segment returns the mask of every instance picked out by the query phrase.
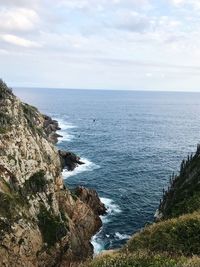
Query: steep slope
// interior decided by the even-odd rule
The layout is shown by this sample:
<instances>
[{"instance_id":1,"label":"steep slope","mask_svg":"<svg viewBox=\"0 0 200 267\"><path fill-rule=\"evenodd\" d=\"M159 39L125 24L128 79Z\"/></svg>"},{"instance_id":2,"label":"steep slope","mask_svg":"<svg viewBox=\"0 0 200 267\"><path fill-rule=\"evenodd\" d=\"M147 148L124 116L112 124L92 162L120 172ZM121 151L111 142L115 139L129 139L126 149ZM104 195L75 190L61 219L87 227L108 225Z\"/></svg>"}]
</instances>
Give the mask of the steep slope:
<instances>
[{"instance_id":1,"label":"steep slope","mask_svg":"<svg viewBox=\"0 0 200 267\"><path fill-rule=\"evenodd\" d=\"M1 233L0 240L0 255L2 266L22 266L26 267L37 266L70 266L74 266L88 257L92 256L93 250L90 240L102 225L99 215L105 213L105 208L99 199L95 191L82 188L78 190L79 196L71 192L64 186L62 178L62 168L66 167L71 170L78 164L83 164L75 154L67 152L58 152L54 144L57 140L56 130L59 128L57 122L48 117L41 114L36 108L22 102L12 94L12 90L8 88L4 82L0 79L0 229Z\"/></svg>"},{"instance_id":2,"label":"steep slope","mask_svg":"<svg viewBox=\"0 0 200 267\"><path fill-rule=\"evenodd\" d=\"M164 192L163 199L159 207L159 215L160 219L165 219L179 216L180 215L193 212L200 209L200 147L198 144L196 153L194 155L188 156L187 160L183 160L181 164L180 173L178 176L172 176L170 180L170 186L168 190Z\"/></svg>"}]
</instances>

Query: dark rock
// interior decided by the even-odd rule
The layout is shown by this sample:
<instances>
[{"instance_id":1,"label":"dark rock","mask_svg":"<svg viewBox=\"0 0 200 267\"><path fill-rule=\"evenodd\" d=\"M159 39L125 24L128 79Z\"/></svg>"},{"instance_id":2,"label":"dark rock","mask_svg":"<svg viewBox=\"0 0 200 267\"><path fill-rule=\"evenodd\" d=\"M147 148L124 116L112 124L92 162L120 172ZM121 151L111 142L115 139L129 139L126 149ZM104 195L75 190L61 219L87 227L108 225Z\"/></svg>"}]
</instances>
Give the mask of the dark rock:
<instances>
[{"instance_id":1,"label":"dark rock","mask_svg":"<svg viewBox=\"0 0 200 267\"><path fill-rule=\"evenodd\" d=\"M100 215L105 215L107 212L105 205L102 203L96 191L94 190L82 187L81 188L80 186L75 189L75 193L80 200L88 205L95 213L95 214Z\"/></svg>"},{"instance_id":2,"label":"dark rock","mask_svg":"<svg viewBox=\"0 0 200 267\"><path fill-rule=\"evenodd\" d=\"M48 140L54 144L56 144L58 142L58 138L62 136L56 133L56 131L61 130L57 121L52 119L52 118L46 115L43 115L44 120L43 127L46 134L48 138Z\"/></svg>"},{"instance_id":3,"label":"dark rock","mask_svg":"<svg viewBox=\"0 0 200 267\"><path fill-rule=\"evenodd\" d=\"M81 161L80 162L80 157L79 157L75 154L71 152L63 151L60 150L58 151L59 153L61 164L62 169L68 168L67 169L68 171L72 171L79 165L81 165L85 163Z\"/></svg>"}]
</instances>

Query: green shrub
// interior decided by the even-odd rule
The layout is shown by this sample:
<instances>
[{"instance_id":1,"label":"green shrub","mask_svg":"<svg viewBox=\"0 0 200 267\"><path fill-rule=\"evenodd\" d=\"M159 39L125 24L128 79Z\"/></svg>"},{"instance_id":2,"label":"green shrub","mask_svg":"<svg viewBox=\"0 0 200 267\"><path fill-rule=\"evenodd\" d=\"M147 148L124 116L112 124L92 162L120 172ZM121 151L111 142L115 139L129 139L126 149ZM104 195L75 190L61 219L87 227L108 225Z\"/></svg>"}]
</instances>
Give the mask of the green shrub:
<instances>
[{"instance_id":1,"label":"green shrub","mask_svg":"<svg viewBox=\"0 0 200 267\"><path fill-rule=\"evenodd\" d=\"M1 111L0 112L0 134L4 134L8 131L9 131L11 126L13 122L13 120L10 115L7 114Z\"/></svg>"},{"instance_id":2,"label":"green shrub","mask_svg":"<svg viewBox=\"0 0 200 267\"><path fill-rule=\"evenodd\" d=\"M6 134L8 131L8 129L1 127L0 128L0 134Z\"/></svg>"},{"instance_id":3,"label":"green shrub","mask_svg":"<svg viewBox=\"0 0 200 267\"><path fill-rule=\"evenodd\" d=\"M38 112L37 108L34 107L25 103L22 103L22 108L24 115L31 130L35 133L37 131L37 127L38 121L37 123L38 116Z\"/></svg>"},{"instance_id":4,"label":"green shrub","mask_svg":"<svg viewBox=\"0 0 200 267\"><path fill-rule=\"evenodd\" d=\"M42 192L44 192L47 184L48 184L48 180L45 177L45 173L42 169L34 174L27 180L26 180L22 189L22 191L23 195L30 194L34 194Z\"/></svg>"},{"instance_id":5,"label":"green shrub","mask_svg":"<svg viewBox=\"0 0 200 267\"><path fill-rule=\"evenodd\" d=\"M13 89L8 88L6 84L6 82L5 84L1 78L0 80L0 100L3 99L4 99L10 96L11 95L13 95L12 90Z\"/></svg>"},{"instance_id":6,"label":"green shrub","mask_svg":"<svg viewBox=\"0 0 200 267\"><path fill-rule=\"evenodd\" d=\"M38 215L38 225L40 230L43 237L44 242L48 244L48 246L52 246L57 242L63 237L67 234L68 230L67 225L65 222L63 222L59 216L56 216L49 211L48 211L44 205L41 205L40 209L40 213Z\"/></svg>"},{"instance_id":7,"label":"green shrub","mask_svg":"<svg viewBox=\"0 0 200 267\"><path fill-rule=\"evenodd\" d=\"M170 185L169 190L165 192L164 196L159 208L163 215L163 219L171 218L179 216L188 213L196 211L200 209L200 146L197 146L197 152L192 156L188 157L188 159L183 161L181 165L180 176L174 176L170 181Z\"/></svg>"},{"instance_id":8,"label":"green shrub","mask_svg":"<svg viewBox=\"0 0 200 267\"><path fill-rule=\"evenodd\" d=\"M9 185L7 186L8 188L7 193L0 192L0 217L2 217L6 218L9 222L10 224L14 221L20 218L19 213L19 211L23 212L25 209L27 214L28 207L29 209L28 204L25 200L25 199L21 197L21 196L10 189Z\"/></svg>"},{"instance_id":9,"label":"green shrub","mask_svg":"<svg viewBox=\"0 0 200 267\"><path fill-rule=\"evenodd\" d=\"M200 210L200 192L194 192L192 196L187 197L184 199L178 202L173 206L172 205L171 210L170 212L172 217L177 217L183 214L192 213L195 211L196 211Z\"/></svg>"}]
</instances>

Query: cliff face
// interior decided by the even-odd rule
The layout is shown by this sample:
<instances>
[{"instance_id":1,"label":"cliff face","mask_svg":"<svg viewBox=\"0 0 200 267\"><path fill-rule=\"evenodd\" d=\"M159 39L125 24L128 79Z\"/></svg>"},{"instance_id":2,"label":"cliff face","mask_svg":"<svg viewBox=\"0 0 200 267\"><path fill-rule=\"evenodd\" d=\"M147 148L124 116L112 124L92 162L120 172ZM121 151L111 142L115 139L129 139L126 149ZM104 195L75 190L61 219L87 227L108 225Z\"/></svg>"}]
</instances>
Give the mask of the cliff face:
<instances>
[{"instance_id":1,"label":"cliff face","mask_svg":"<svg viewBox=\"0 0 200 267\"><path fill-rule=\"evenodd\" d=\"M72 266L71 263L76 264L92 255L93 249L90 243L91 238L101 226L101 221L99 216L105 212L105 208L100 201L96 192L83 188L78 190L79 194L72 193L63 185L62 174L62 168L66 167L70 170L76 167L77 164L81 164L80 159L72 153L64 152L58 152L53 143L57 142L57 136L56 131L59 127L57 123L50 118L41 114L36 108L21 102L4 83L0 80L0 229L1 233L0 240L0 255L2 266L22 266L26 267L33 266Z\"/></svg>"}]
</instances>

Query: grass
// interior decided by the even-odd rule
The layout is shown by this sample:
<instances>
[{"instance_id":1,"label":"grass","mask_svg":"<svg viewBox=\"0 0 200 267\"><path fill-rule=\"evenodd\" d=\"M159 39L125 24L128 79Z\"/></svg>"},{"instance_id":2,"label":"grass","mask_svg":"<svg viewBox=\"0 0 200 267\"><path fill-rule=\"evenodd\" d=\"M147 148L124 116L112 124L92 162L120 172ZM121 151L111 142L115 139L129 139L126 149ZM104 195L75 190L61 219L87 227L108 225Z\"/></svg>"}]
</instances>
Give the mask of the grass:
<instances>
[{"instance_id":1,"label":"grass","mask_svg":"<svg viewBox=\"0 0 200 267\"><path fill-rule=\"evenodd\" d=\"M138 251L140 252L130 254L120 253L113 253L96 257L93 261L89 261L81 266L84 267L179 267L183 266L184 262L186 262L186 260L184 257L174 258L168 256L163 254L157 254L157 255L149 253L146 251Z\"/></svg>"},{"instance_id":2,"label":"grass","mask_svg":"<svg viewBox=\"0 0 200 267\"><path fill-rule=\"evenodd\" d=\"M146 249L153 252L165 252L177 255L186 255L184 256L200 255L200 214L196 212L194 214L190 214L179 217L180 218L170 219L159 223L155 223L151 226L147 227L142 231L133 236L128 242L126 248L130 252L136 251L140 249Z\"/></svg>"}]
</instances>

